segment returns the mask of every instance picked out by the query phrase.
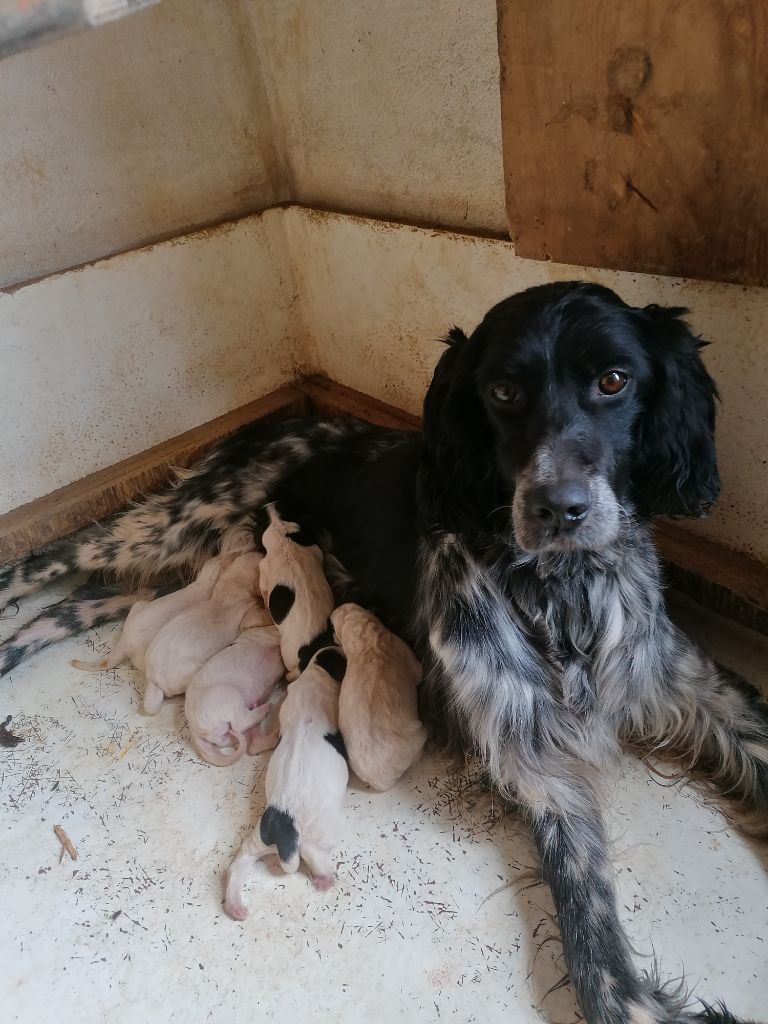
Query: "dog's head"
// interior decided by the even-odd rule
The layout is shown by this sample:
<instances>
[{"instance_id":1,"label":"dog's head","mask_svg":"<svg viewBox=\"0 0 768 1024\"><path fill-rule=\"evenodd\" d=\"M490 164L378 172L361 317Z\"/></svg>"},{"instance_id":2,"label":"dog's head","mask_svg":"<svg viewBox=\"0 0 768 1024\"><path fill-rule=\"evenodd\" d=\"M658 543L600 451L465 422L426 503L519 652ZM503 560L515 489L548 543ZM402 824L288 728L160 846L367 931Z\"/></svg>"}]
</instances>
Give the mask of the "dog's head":
<instances>
[{"instance_id":1,"label":"dog's head","mask_svg":"<svg viewBox=\"0 0 768 1024\"><path fill-rule=\"evenodd\" d=\"M715 387L698 354L702 345L681 318L685 309L628 306L611 290L577 281L533 287L494 306L470 338L454 328L425 400L424 421L425 458L431 466L432 507L438 503L451 528L471 523L475 529L501 506L510 509L516 542L525 551L601 549L616 539L622 514L629 505L644 518L659 514L699 516L708 510L720 490L714 449Z\"/></svg>"}]
</instances>

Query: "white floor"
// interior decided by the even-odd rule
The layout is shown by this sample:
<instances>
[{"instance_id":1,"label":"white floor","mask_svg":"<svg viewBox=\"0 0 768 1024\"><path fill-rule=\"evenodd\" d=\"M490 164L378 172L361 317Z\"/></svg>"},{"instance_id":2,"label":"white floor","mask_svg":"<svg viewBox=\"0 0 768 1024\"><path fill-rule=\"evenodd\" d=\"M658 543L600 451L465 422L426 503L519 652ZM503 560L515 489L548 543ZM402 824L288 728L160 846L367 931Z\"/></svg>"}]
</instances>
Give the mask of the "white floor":
<instances>
[{"instance_id":1,"label":"white floor","mask_svg":"<svg viewBox=\"0 0 768 1024\"><path fill-rule=\"evenodd\" d=\"M170 703L154 720L140 716L136 686L129 670L90 677L68 666L69 658L107 649L109 629L52 648L0 683L0 720L13 713L12 727L26 742L0 753L0 1020L28 1024L152 1024L235 1020L434 1022L526 1024L544 1019L564 1024L578 1020L574 999L567 986L546 994L564 974L548 894L527 876L536 860L520 823L497 815L488 797L472 785L472 774L428 758L392 792L376 795L359 786L348 793L348 831L338 854L338 883L330 893L317 893L303 875L288 877L266 865L247 895L253 914L245 924L234 924L221 911L221 879L229 858L262 809L265 754L225 770L202 765L186 743L180 703ZM736 834L689 790L669 788L628 758L611 787L611 826L622 915L643 964L656 952L667 978L682 974L706 998L724 997L735 1013L765 1018L768 999L768 857ZM768 688L768 641L689 607L678 615L722 660ZM76 863L61 851L53 826L62 826L79 852ZM0 622L4 636L18 625L22 616Z\"/></svg>"}]
</instances>

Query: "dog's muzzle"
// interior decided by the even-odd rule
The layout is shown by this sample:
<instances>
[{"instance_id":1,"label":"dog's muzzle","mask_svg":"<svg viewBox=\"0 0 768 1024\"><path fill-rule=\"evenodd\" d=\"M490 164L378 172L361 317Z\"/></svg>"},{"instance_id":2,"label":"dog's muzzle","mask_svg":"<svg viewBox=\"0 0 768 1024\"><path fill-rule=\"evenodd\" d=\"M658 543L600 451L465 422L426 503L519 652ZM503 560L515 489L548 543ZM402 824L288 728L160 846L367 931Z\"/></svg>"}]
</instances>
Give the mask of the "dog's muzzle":
<instances>
[{"instance_id":1,"label":"dog's muzzle","mask_svg":"<svg viewBox=\"0 0 768 1024\"><path fill-rule=\"evenodd\" d=\"M590 513L592 499L588 480L573 479L565 478L533 488L529 491L526 500L526 511L528 516L537 519L553 538L561 534L575 531L585 523Z\"/></svg>"},{"instance_id":2,"label":"dog's muzzle","mask_svg":"<svg viewBox=\"0 0 768 1024\"><path fill-rule=\"evenodd\" d=\"M533 553L551 550L601 549L611 543L619 532L620 506L610 484L600 472L587 470L569 460L559 465L549 449L542 449L517 478L512 509L515 538L521 549Z\"/></svg>"}]
</instances>

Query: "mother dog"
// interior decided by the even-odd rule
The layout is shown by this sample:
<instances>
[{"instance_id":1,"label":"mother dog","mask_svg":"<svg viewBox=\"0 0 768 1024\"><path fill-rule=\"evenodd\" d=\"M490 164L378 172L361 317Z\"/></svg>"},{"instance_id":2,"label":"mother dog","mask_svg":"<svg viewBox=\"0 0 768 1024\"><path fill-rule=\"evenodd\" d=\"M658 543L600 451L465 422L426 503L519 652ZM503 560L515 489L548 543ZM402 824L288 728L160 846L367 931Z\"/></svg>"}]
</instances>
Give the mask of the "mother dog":
<instances>
[{"instance_id":1,"label":"mother dog","mask_svg":"<svg viewBox=\"0 0 768 1024\"><path fill-rule=\"evenodd\" d=\"M301 420L246 428L222 445L173 487L117 518L107 529L75 544L67 542L0 572L0 606L76 569L142 576L199 567L216 549L221 533L273 499L299 508L319 526L331 551L354 583L354 595L413 643L425 664L431 721L481 758L495 787L520 807L530 823L557 910L571 980L588 1024L667 1024L734 1021L723 1007L686 1007L684 996L637 971L618 915L600 807L600 781L624 746L649 748L678 762L726 801L730 811L752 835L768 836L768 709L751 685L719 669L669 622L647 522L656 514L700 516L717 498L719 485L713 440L715 388L699 357L700 345L675 309L630 307L605 288L570 281L532 288L493 307L470 338L453 329L425 399L423 434L410 435L349 421ZM0 647L0 672L84 622L99 622L99 607L72 599Z\"/></svg>"}]
</instances>

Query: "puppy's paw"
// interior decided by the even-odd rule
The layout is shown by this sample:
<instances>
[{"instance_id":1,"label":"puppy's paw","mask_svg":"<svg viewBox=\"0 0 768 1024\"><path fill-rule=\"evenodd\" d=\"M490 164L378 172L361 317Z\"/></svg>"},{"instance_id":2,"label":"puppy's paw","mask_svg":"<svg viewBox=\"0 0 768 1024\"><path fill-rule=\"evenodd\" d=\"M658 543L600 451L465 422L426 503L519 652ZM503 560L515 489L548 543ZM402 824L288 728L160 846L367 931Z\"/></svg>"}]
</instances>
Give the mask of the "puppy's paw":
<instances>
[{"instance_id":1,"label":"puppy's paw","mask_svg":"<svg viewBox=\"0 0 768 1024\"><path fill-rule=\"evenodd\" d=\"M327 891L335 885L336 880L334 875L315 875L312 880L314 886L319 892Z\"/></svg>"},{"instance_id":2,"label":"puppy's paw","mask_svg":"<svg viewBox=\"0 0 768 1024\"><path fill-rule=\"evenodd\" d=\"M245 920L249 915L249 911L239 900L227 899L224 903L224 910L227 915L234 920L239 921Z\"/></svg>"},{"instance_id":3,"label":"puppy's paw","mask_svg":"<svg viewBox=\"0 0 768 1024\"><path fill-rule=\"evenodd\" d=\"M254 755L261 752L272 750L276 747L279 737L279 729L265 736L259 732L250 734L248 742L247 751L249 755Z\"/></svg>"}]
</instances>

